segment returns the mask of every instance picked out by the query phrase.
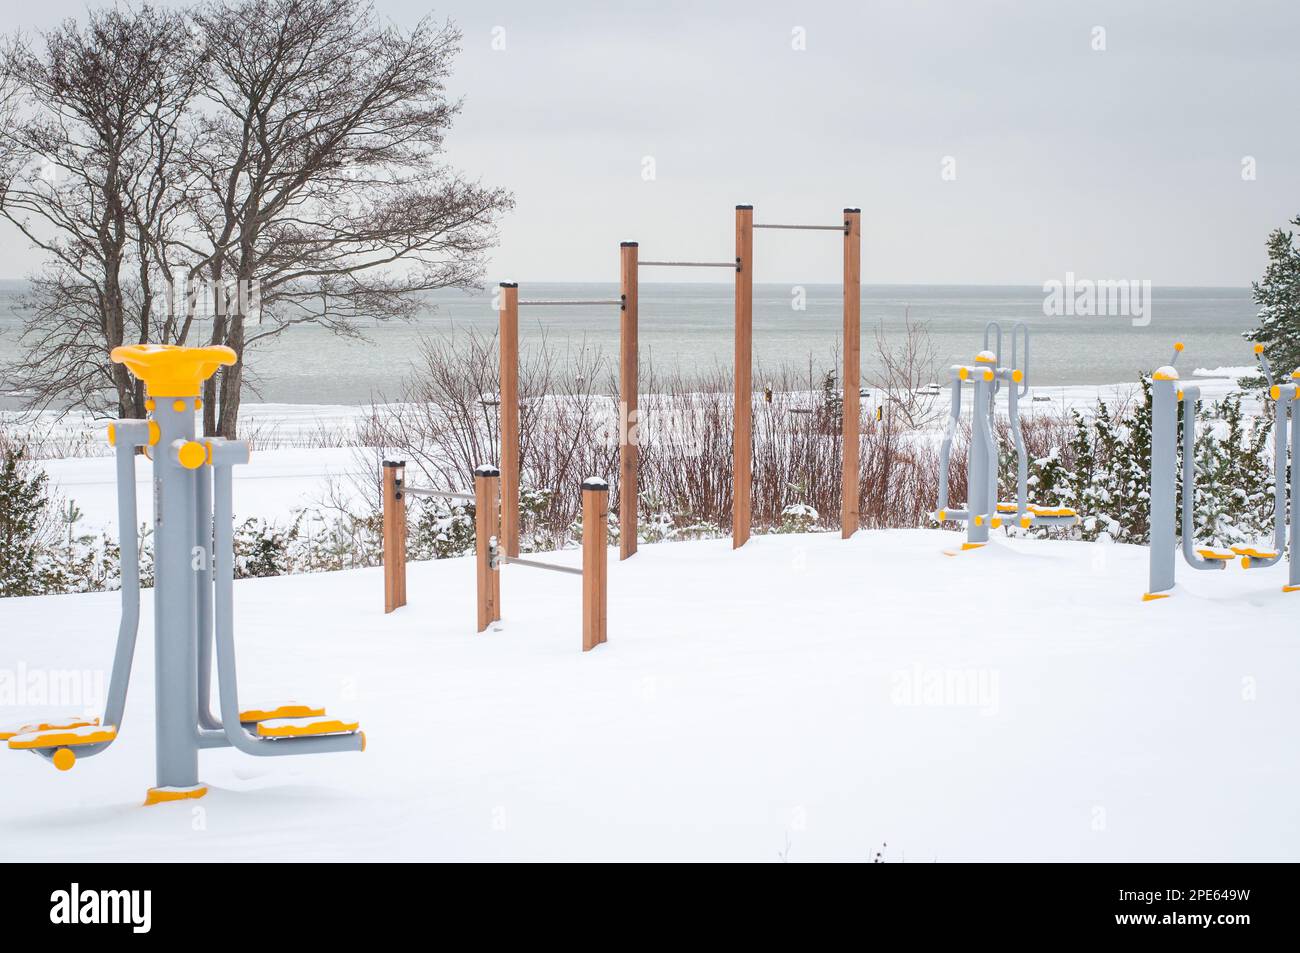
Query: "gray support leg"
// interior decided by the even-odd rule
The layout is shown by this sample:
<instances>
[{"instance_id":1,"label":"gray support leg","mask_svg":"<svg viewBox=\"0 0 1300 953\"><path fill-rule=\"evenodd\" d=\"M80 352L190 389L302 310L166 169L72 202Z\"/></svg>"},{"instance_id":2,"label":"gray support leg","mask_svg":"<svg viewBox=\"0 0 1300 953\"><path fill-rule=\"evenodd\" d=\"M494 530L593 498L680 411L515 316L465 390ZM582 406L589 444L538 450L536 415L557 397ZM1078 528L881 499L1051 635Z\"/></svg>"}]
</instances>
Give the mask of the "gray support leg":
<instances>
[{"instance_id":1,"label":"gray support leg","mask_svg":"<svg viewBox=\"0 0 1300 953\"><path fill-rule=\"evenodd\" d=\"M980 373L975 381L972 408L972 435L968 471L968 501L967 508L972 514L968 524L968 543L985 544L990 538L989 521L991 517L989 502L996 489L990 487L990 459L993 449L992 435L990 429L990 412L991 388ZM991 509L996 512L995 504Z\"/></svg>"},{"instance_id":2,"label":"gray support leg","mask_svg":"<svg viewBox=\"0 0 1300 953\"><path fill-rule=\"evenodd\" d=\"M962 382L955 367L951 371L952 380L951 391L950 414L941 445L937 510L940 521L944 521L946 511L949 504L949 473L952 444L956 430L960 423L961 409L961 394Z\"/></svg>"},{"instance_id":3,"label":"gray support leg","mask_svg":"<svg viewBox=\"0 0 1300 953\"><path fill-rule=\"evenodd\" d=\"M1177 381L1156 379L1152 381L1152 398L1151 481L1149 499L1149 584L1146 599L1160 598L1175 584L1175 547L1176 533L1174 488L1175 484L1177 439Z\"/></svg>"},{"instance_id":4,"label":"gray support leg","mask_svg":"<svg viewBox=\"0 0 1300 953\"><path fill-rule=\"evenodd\" d=\"M174 410L171 399L160 397L153 417L160 429L160 440L153 450L155 517L155 663L157 787L192 788L198 785L197 708L197 635L195 610L197 574L192 568L195 522L194 472L179 465L172 445L194 439L194 415L187 402L183 411Z\"/></svg>"},{"instance_id":5,"label":"gray support leg","mask_svg":"<svg viewBox=\"0 0 1300 953\"><path fill-rule=\"evenodd\" d=\"M1220 571L1226 569L1226 560L1209 560L1202 558L1196 550L1195 531L1196 476L1195 455L1196 425L1196 405L1200 397L1200 390L1196 387L1185 387L1183 394L1184 424L1182 448L1182 550L1185 561L1194 569L1202 571Z\"/></svg>"},{"instance_id":6,"label":"gray support leg","mask_svg":"<svg viewBox=\"0 0 1300 953\"><path fill-rule=\"evenodd\" d=\"M1300 514L1300 406L1293 400L1290 407L1290 546L1288 558L1289 574L1288 584L1285 591L1300 591L1300 560L1297 556L1297 549L1300 545L1300 533L1297 529L1297 518Z\"/></svg>"}]
</instances>

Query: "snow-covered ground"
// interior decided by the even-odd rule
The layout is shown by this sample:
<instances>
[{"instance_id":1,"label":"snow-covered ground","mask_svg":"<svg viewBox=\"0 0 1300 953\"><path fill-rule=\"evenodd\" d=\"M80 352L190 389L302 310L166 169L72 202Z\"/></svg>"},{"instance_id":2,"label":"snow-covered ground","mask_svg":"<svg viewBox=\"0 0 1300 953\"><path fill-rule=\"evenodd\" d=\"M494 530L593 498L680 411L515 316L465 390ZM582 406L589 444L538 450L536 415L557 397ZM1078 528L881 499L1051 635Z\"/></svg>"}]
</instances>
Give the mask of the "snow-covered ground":
<instances>
[{"instance_id":1,"label":"snow-covered ground","mask_svg":"<svg viewBox=\"0 0 1300 953\"><path fill-rule=\"evenodd\" d=\"M380 570L241 581L235 585L242 700L309 700L360 719L369 741L366 753L259 760L229 751L203 752L200 772L212 792L201 801L141 808L153 775L152 628L148 593L128 710L117 746L63 774L25 752L0 751L0 858L7 860L610 859L865 860L883 844L887 860L1160 859L1296 860L1300 855L1300 763L1295 756L1300 710L1299 595L1281 593L1285 569L1181 574L1176 597L1145 604L1146 551L1126 546L1013 539L951 559L940 554L957 534L921 530L756 538L735 553L727 540L647 546L631 561L609 565L609 643L582 654L578 580L516 567L504 568L501 629L475 635L472 560L411 564L409 607L383 615ZM108 668L115 633L116 596L93 594L0 600L0 674ZM44 706L0 705L0 722L54 712Z\"/></svg>"}]
</instances>

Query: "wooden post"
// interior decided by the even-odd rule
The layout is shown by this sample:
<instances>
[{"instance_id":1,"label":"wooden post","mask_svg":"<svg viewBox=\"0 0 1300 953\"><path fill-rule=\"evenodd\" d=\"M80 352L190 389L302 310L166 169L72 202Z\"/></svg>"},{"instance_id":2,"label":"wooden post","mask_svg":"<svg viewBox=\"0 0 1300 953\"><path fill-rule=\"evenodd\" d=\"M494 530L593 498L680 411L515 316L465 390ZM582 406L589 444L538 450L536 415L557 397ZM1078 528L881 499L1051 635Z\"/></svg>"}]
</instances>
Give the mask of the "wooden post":
<instances>
[{"instance_id":1,"label":"wooden post","mask_svg":"<svg viewBox=\"0 0 1300 953\"><path fill-rule=\"evenodd\" d=\"M619 489L620 560L636 554L638 523L638 490L637 471L639 456L638 366L638 335L639 251L637 242L622 242L620 246L620 261L622 310L620 326L620 454Z\"/></svg>"},{"instance_id":2,"label":"wooden post","mask_svg":"<svg viewBox=\"0 0 1300 953\"><path fill-rule=\"evenodd\" d=\"M492 622L500 619L500 582L499 569L494 565L493 554L494 543L499 545L498 498L501 471L489 465L479 465L474 472L475 512L476 537L477 631L482 633Z\"/></svg>"},{"instance_id":3,"label":"wooden post","mask_svg":"<svg viewBox=\"0 0 1300 953\"><path fill-rule=\"evenodd\" d=\"M583 651L588 651L606 641L607 589L608 483L603 479L592 477L582 482L583 558Z\"/></svg>"},{"instance_id":4,"label":"wooden post","mask_svg":"<svg viewBox=\"0 0 1300 953\"><path fill-rule=\"evenodd\" d=\"M849 539L860 526L860 346L860 285L861 211L856 208L845 208L845 229L843 251L843 319L842 494L841 516L842 538Z\"/></svg>"},{"instance_id":5,"label":"wooden post","mask_svg":"<svg viewBox=\"0 0 1300 953\"><path fill-rule=\"evenodd\" d=\"M735 325L733 463L733 549L742 546L749 539L751 522L752 434L752 330L753 255L753 206L737 205L735 211L736 251L737 271L735 277Z\"/></svg>"},{"instance_id":6,"label":"wooden post","mask_svg":"<svg viewBox=\"0 0 1300 953\"><path fill-rule=\"evenodd\" d=\"M404 492L404 461L386 461L382 465L382 556L384 571L384 612L389 613L406 604L406 518Z\"/></svg>"},{"instance_id":7,"label":"wooden post","mask_svg":"<svg viewBox=\"0 0 1300 953\"><path fill-rule=\"evenodd\" d=\"M516 557L520 554L520 450L518 377L519 371L518 284L502 282L499 315L500 397L499 412L501 448L500 457L501 479L501 545L505 554Z\"/></svg>"}]
</instances>

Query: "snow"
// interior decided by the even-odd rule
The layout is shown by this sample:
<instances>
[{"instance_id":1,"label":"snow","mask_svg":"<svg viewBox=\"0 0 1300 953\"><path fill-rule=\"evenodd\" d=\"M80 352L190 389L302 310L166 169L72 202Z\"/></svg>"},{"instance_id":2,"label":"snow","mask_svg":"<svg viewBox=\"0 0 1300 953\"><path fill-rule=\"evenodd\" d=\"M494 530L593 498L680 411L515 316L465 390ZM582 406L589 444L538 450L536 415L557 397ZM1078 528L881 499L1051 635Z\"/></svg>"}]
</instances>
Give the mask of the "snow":
<instances>
[{"instance_id":1,"label":"snow","mask_svg":"<svg viewBox=\"0 0 1300 953\"><path fill-rule=\"evenodd\" d=\"M323 505L333 486L349 500L356 495L358 477L374 476L364 472L356 448L288 448L253 452L249 465L233 467L236 517L240 520L256 517L284 524L292 511ZM74 501L83 514L82 531L117 533L116 463L112 457L72 457L42 461L39 465L49 476L53 491ZM145 460L136 460L137 515L143 523L152 520L152 466Z\"/></svg>"},{"instance_id":2,"label":"snow","mask_svg":"<svg viewBox=\"0 0 1300 953\"><path fill-rule=\"evenodd\" d=\"M235 584L241 698L263 700L302 698L362 722L366 752L259 759L224 749L200 753L206 798L142 808L153 774L152 601L146 592L136 670L118 742L64 774L24 751L0 751L0 860L716 860L777 861L864 860L884 842L887 860L1292 860L1300 853L1299 762L1292 756L1300 706L1299 594L1282 594L1285 568L1198 574L1182 566L1175 597L1144 604L1145 548L1016 538L950 559L941 555L958 534L918 530L757 537L737 552L727 540L652 545L609 567L609 642L582 654L579 581L508 565L502 572L503 619L493 631L474 633L474 562L468 558L410 565L410 605L384 615L380 569L240 581ZM117 626L114 593L0 600L0 672L108 669ZM0 722L57 715L58 708L0 704ZM576 566L578 551L548 557Z\"/></svg>"}]
</instances>

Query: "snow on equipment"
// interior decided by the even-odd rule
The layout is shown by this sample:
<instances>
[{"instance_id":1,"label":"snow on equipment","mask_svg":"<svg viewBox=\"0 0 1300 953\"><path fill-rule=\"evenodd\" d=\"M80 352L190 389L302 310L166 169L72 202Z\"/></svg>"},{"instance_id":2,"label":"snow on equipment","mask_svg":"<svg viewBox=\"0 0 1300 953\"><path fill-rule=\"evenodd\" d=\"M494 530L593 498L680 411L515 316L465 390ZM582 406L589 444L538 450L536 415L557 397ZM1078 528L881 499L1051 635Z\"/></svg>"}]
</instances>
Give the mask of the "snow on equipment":
<instances>
[{"instance_id":1,"label":"snow on equipment","mask_svg":"<svg viewBox=\"0 0 1300 953\"><path fill-rule=\"evenodd\" d=\"M951 366L951 412L941 447L938 501L935 516L938 521L966 522L968 529L967 541L957 550L946 551L947 556L980 548L988 543L991 529L999 528L1008 519L1024 529L1036 526L1075 526L1080 518L1072 508L1030 502L1028 498L1028 462L1019 413L1019 401L1029 393L1029 328L1020 322L1011 329L1011 365L1003 365L1003 332L998 322L989 322L985 327L983 348L975 357L973 365ZM968 384L973 388L971 445L968 454L967 503L960 509L949 508L948 480L952 443L962 412L962 388ZM998 502L998 450L995 429L996 397L1006 388L1008 422L1017 457L1016 501ZM1023 339L1023 359L1018 346Z\"/></svg>"},{"instance_id":2,"label":"snow on equipment","mask_svg":"<svg viewBox=\"0 0 1300 953\"><path fill-rule=\"evenodd\" d=\"M499 569L508 564L582 576L582 647L585 652L606 641L608 514L608 482L593 476L582 481L582 569L515 556L503 551L499 535L501 518L501 471L491 465L479 465L474 472L475 492L470 494L411 487L405 483L405 461L383 461L383 543L385 614L406 605L406 548L407 528L405 497L421 496L473 503L475 509L477 601L477 632L482 632L501 618Z\"/></svg>"},{"instance_id":3,"label":"snow on equipment","mask_svg":"<svg viewBox=\"0 0 1300 953\"><path fill-rule=\"evenodd\" d=\"M1152 373L1152 448L1150 510L1149 588L1143 601L1167 598L1175 583L1176 498L1175 485L1179 462L1178 417L1182 405L1181 478L1182 556L1195 570L1220 571L1239 558L1244 569L1265 568L1279 563L1287 544L1287 495L1288 445L1293 455L1300 442L1300 407L1300 370L1292 373L1290 384L1275 384L1262 344L1253 346L1275 405L1274 440L1274 536L1271 549L1239 545L1224 549L1197 545L1195 538L1196 467L1195 462L1196 419L1200 388L1182 384L1175 365L1185 346L1177 341L1171 362ZM1297 532L1294 518L1290 530L1289 578L1283 592L1300 591L1300 564L1296 559ZM1290 499L1300 501L1300 464L1290 467Z\"/></svg>"},{"instance_id":4,"label":"snow on equipment","mask_svg":"<svg viewBox=\"0 0 1300 953\"><path fill-rule=\"evenodd\" d=\"M220 366L236 363L235 351L221 346L194 348L147 344L116 347L110 357L145 383L149 420L122 419L109 426L109 440L116 452L122 612L105 713L102 719L55 719L0 734L11 749L32 751L64 771L79 759L102 753L116 740L122 721L138 630L139 595L135 461L140 448L152 460L155 540L155 603L156 787L149 789L145 804L202 797L208 789L198 781L198 753L201 748L233 747L248 754L266 756L364 750L365 738L355 722L326 717L323 708L292 704L242 712L238 704L233 623L233 542L232 465L247 463L250 450L245 442L219 439L195 440L195 417L202 385ZM219 686L220 719L209 711L214 639Z\"/></svg>"}]
</instances>

